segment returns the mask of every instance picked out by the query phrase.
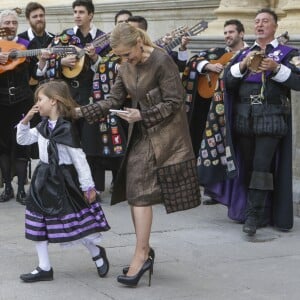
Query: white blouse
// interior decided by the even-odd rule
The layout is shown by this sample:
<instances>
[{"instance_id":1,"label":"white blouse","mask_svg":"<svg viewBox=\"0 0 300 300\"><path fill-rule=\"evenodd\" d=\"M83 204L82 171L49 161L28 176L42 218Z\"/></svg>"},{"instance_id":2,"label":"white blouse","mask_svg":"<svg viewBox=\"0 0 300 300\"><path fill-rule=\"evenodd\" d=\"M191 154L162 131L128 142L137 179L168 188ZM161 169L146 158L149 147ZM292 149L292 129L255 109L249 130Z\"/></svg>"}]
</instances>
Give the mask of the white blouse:
<instances>
[{"instance_id":1,"label":"white blouse","mask_svg":"<svg viewBox=\"0 0 300 300\"><path fill-rule=\"evenodd\" d=\"M91 173L90 168L86 159L86 155L81 148L75 148L60 144L57 144L58 153L59 159L59 165L64 164L69 165L73 164L77 172L81 190L86 192L89 188L93 188L95 186L92 177ZM17 126L17 143L21 145L30 145L36 142L38 143L39 153L40 160L44 163L48 163L48 155L47 148L49 140L45 138L38 132L36 128L30 128L30 124L26 125L19 123ZM53 128L55 127L57 121L51 121Z\"/></svg>"}]
</instances>

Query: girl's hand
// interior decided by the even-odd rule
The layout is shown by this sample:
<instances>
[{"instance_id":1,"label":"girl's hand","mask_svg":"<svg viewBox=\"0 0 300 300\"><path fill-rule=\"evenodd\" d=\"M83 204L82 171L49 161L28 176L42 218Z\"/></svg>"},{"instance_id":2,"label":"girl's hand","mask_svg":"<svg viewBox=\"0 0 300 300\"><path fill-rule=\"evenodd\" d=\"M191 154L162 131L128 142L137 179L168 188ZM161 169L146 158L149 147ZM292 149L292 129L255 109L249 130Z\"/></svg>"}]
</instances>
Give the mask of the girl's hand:
<instances>
[{"instance_id":1,"label":"girl's hand","mask_svg":"<svg viewBox=\"0 0 300 300\"><path fill-rule=\"evenodd\" d=\"M39 112L38 105L35 104L27 113L25 117L22 119L21 123L25 125L27 125L31 119L32 119L35 114Z\"/></svg>"},{"instance_id":2,"label":"girl's hand","mask_svg":"<svg viewBox=\"0 0 300 300\"><path fill-rule=\"evenodd\" d=\"M129 123L133 123L142 120L141 114L139 109L131 108L124 108L125 111L128 111L128 113L126 113L120 112L116 113L116 115L127 121Z\"/></svg>"},{"instance_id":3,"label":"girl's hand","mask_svg":"<svg viewBox=\"0 0 300 300\"><path fill-rule=\"evenodd\" d=\"M84 196L87 202L87 203L91 204L92 203L96 200L96 194L97 196L95 188L93 188L89 189L90 190L84 192Z\"/></svg>"}]
</instances>

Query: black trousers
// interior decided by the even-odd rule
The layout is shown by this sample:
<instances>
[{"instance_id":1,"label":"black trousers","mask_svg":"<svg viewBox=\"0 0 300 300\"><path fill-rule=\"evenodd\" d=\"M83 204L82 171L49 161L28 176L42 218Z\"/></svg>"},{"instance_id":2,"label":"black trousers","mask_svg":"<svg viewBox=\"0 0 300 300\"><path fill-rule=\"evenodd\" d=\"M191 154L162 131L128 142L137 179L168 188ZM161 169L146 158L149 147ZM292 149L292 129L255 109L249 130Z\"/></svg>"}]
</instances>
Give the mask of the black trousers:
<instances>
[{"instance_id":1,"label":"black trousers","mask_svg":"<svg viewBox=\"0 0 300 300\"><path fill-rule=\"evenodd\" d=\"M192 115L190 121L190 132L192 143L194 153L196 157L198 157L199 151L203 137L204 130L205 130L208 113L210 108L211 100L212 99L205 99L201 98L197 93L197 96L194 101L194 105Z\"/></svg>"},{"instance_id":2,"label":"black trousers","mask_svg":"<svg viewBox=\"0 0 300 300\"><path fill-rule=\"evenodd\" d=\"M238 146L241 153L241 157L243 166L245 171L245 184L248 188L251 176L253 171L270 173L275 153L281 138L269 136L238 136Z\"/></svg>"}]
</instances>

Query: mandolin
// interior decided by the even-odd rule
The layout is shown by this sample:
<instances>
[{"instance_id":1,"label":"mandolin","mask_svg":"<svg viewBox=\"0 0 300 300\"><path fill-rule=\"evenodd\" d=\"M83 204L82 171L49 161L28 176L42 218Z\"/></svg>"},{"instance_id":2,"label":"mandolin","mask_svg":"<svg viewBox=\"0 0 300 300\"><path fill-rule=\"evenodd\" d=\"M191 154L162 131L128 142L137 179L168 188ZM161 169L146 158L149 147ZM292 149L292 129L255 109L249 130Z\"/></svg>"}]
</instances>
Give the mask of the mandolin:
<instances>
[{"instance_id":1,"label":"mandolin","mask_svg":"<svg viewBox=\"0 0 300 300\"><path fill-rule=\"evenodd\" d=\"M25 46L12 41L0 40L0 53L8 53L8 62L4 65L0 65L0 74L1 74L9 70L13 70L17 66L25 61L26 57L38 56L44 50L50 51L51 53L60 54L65 54L63 53L72 54L76 54L76 50L74 47L64 46L56 46L51 48L39 49L33 49L27 50Z\"/></svg>"},{"instance_id":2,"label":"mandolin","mask_svg":"<svg viewBox=\"0 0 300 300\"><path fill-rule=\"evenodd\" d=\"M62 74L67 78L73 78L78 76L81 72L85 64L85 50L75 46L70 46L75 48L76 50L76 55L77 61L74 67L73 68L66 66L62 66ZM102 49L106 48L109 44L110 33L106 33L106 34L100 36L95 39L91 44L95 47L99 47Z\"/></svg>"}]
</instances>

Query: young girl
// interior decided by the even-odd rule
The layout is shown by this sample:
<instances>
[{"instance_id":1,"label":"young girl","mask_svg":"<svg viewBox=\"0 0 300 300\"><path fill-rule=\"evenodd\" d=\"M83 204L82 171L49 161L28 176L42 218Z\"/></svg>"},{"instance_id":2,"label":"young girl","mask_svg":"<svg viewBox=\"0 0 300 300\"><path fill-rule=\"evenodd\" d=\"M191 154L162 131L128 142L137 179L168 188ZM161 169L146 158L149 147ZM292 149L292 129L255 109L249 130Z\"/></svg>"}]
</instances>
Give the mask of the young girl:
<instances>
[{"instance_id":1,"label":"young girl","mask_svg":"<svg viewBox=\"0 0 300 300\"><path fill-rule=\"evenodd\" d=\"M53 280L53 273L48 254L48 243L58 243L69 244L79 241L88 249L96 266L99 277L104 277L109 269L109 264L104 247L96 246L95 241L101 239L101 232L110 229L100 204L96 197L96 192L89 167L84 153L80 147L80 143L74 127L71 121L74 115L75 103L72 99L67 84L61 81L50 81L38 87L35 93L36 103L17 126L17 142L22 145L27 145L38 142L40 157L40 161L34 172L26 204L25 229L26 238L35 241L39 262L38 267L30 273L20 275L21 279L26 282ZM30 129L29 122L37 112L43 119L35 128Z\"/></svg>"}]
</instances>

